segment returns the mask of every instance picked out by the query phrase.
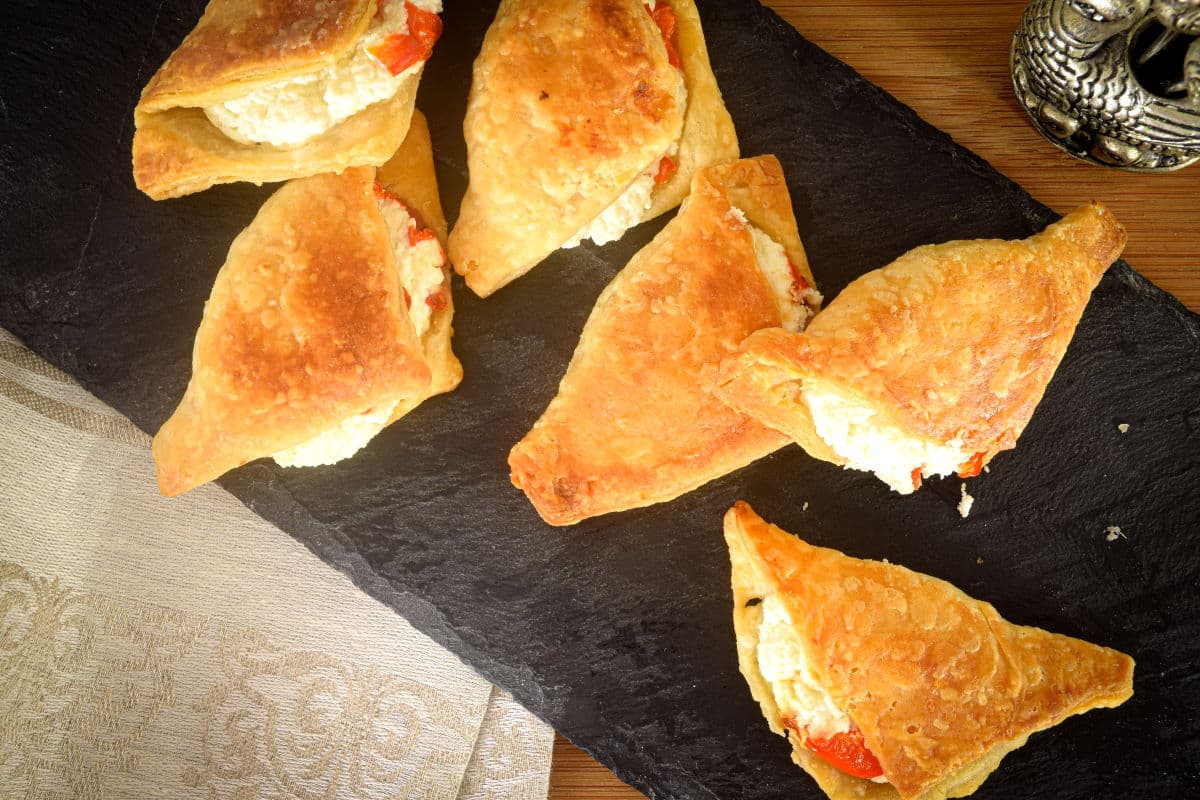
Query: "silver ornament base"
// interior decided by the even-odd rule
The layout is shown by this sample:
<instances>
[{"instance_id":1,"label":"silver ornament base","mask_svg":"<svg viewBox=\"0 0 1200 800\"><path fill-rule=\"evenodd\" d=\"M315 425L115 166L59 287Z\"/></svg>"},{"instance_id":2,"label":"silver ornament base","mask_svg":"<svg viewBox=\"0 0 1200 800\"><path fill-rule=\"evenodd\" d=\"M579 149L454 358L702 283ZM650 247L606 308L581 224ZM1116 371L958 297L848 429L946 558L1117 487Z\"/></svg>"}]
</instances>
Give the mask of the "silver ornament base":
<instances>
[{"instance_id":1,"label":"silver ornament base","mask_svg":"<svg viewBox=\"0 0 1200 800\"><path fill-rule=\"evenodd\" d=\"M1200 160L1200 25L1200 0L1033 0L1027 7L1013 39L1010 67L1015 94L1041 134L1060 149L1089 163L1146 173L1174 171ZM1152 92L1143 76L1152 71L1163 78Z\"/></svg>"}]
</instances>

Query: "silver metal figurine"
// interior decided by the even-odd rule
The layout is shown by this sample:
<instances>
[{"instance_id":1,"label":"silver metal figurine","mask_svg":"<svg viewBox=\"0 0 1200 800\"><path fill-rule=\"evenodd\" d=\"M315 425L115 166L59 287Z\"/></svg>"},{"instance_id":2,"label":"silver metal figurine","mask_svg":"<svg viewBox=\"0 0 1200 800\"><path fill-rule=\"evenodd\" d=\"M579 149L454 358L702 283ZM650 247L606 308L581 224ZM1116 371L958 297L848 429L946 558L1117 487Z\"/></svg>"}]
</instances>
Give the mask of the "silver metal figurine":
<instances>
[{"instance_id":1,"label":"silver metal figurine","mask_svg":"<svg viewBox=\"0 0 1200 800\"><path fill-rule=\"evenodd\" d=\"M1200 0L1033 0L1027 7L1013 40L1010 66L1017 97L1043 135L1066 152L1086 161L1145 173L1175 170L1200 160L1200 37Z\"/></svg>"}]
</instances>

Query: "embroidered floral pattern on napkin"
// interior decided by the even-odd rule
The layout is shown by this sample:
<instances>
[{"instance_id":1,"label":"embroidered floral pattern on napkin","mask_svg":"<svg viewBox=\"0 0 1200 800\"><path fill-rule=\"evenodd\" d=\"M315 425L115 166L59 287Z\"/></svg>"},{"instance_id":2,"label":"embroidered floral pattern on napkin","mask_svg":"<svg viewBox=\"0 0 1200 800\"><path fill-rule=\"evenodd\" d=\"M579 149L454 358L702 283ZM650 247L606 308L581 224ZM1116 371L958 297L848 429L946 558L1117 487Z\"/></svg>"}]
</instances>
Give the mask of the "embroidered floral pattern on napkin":
<instances>
[{"instance_id":1,"label":"embroidered floral pattern on napkin","mask_svg":"<svg viewBox=\"0 0 1200 800\"><path fill-rule=\"evenodd\" d=\"M102 800L136 797L339 800L498 798L545 800L553 735L550 729L435 644L220 489L211 485L169 502L157 495L146 435L0 330L0 579L0 797Z\"/></svg>"}]
</instances>

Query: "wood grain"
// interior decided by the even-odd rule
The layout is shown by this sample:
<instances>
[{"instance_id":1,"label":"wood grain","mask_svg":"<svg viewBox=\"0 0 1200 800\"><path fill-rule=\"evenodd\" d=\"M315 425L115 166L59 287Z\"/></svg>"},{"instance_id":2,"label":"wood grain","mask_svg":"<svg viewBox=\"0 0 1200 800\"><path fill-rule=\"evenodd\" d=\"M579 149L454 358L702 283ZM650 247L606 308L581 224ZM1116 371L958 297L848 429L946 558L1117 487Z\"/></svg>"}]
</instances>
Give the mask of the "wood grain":
<instances>
[{"instance_id":1,"label":"wood grain","mask_svg":"<svg viewBox=\"0 0 1200 800\"><path fill-rule=\"evenodd\" d=\"M1013 96L1008 69L1010 39L1025 6L1024 0L926 0L918 4L904 0L769 0L765 1L807 37L901 100L1047 205L1063 213L1090 199L1104 200L1127 226L1131 237L1124 256L1148 279L1180 298L1190 309L1200 312L1200 164L1168 175L1137 175L1078 162L1054 148L1036 132ZM612 773L558 735L555 743L549 800L636 800L644 796L617 780Z\"/></svg>"}]
</instances>

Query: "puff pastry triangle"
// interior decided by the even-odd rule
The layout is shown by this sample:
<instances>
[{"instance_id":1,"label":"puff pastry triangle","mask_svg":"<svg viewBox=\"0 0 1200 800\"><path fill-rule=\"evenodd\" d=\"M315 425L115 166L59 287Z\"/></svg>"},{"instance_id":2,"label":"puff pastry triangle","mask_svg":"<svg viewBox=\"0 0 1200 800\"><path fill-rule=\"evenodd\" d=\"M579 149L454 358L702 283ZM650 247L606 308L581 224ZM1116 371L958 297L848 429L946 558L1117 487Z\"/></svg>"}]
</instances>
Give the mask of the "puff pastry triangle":
<instances>
[{"instance_id":1,"label":"puff pastry triangle","mask_svg":"<svg viewBox=\"0 0 1200 800\"><path fill-rule=\"evenodd\" d=\"M412 134L382 174L386 187L376 182L374 169L364 168L294 180L273 194L250 225L234 241L208 301L194 347L192 379L178 408L155 436L153 450L160 488L166 496L183 493L253 459L271 456L286 464L331 463L351 454L381 429L433 394L454 388L462 371L450 348L452 308L444 256L434 234L422 235L422 224L444 229L432 174L427 130L418 115Z\"/></svg>"},{"instance_id":2,"label":"puff pastry triangle","mask_svg":"<svg viewBox=\"0 0 1200 800\"><path fill-rule=\"evenodd\" d=\"M920 247L851 283L801 334L769 329L752 334L724 364L716 394L731 406L788 435L814 456L841 465L872 471L901 494L914 491L923 475L958 473L973 477L997 452L1014 447L1065 353L1095 285L1123 248L1126 232L1105 207L1094 203L1078 210L1030 239L963 241Z\"/></svg>"},{"instance_id":3,"label":"puff pastry triangle","mask_svg":"<svg viewBox=\"0 0 1200 800\"><path fill-rule=\"evenodd\" d=\"M1023 745L1029 735L1089 709L1117 706L1132 695L1133 660L1124 654L1069 637L1005 622L991 605L972 599L948 583L888 563L855 559L836 551L812 546L761 519L741 501L725 516L725 534L731 557L735 629L740 668L773 731L792 740L794 758L833 800L935 800L964 796L976 790L1007 753ZM855 770L866 776L881 770L884 783L849 774ZM865 748L874 759L851 757L849 750Z\"/></svg>"},{"instance_id":4,"label":"puff pastry triangle","mask_svg":"<svg viewBox=\"0 0 1200 800\"><path fill-rule=\"evenodd\" d=\"M155 200L190 194L220 183L246 181L260 184L365 165L378 166L386 162L406 136L425 59L441 31L440 0L330 0L320 3L291 0L211 0L198 24L148 82L134 111L133 171L137 186ZM419 45L402 57L383 47L389 36L393 43L413 41Z\"/></svg>"},{"instance_id":5,"label":"puff pastry triangle","mask_svg":"<svg viewBox=\"0 0 1200 800\"><path fill-rule=\"evenodd\" d=\"M477 56L464 126L470 180L449 245L450 260L475 293L485 297L529 270L555 250L586 237L601 242L619 238L626 228L676 207L683 198L697 168L738 158L736 136L710 67L699 18L692 0L658 0L652 12L642 0L504 0Z\"/></svg>"},{"instance_id":6,"label":"puff pastry triangle","mask_svg":"<svg viewBox=\"0 0 1200 800\"><path fill-rule=\"evenodd\" d=\"M749 333L759 328L782 325L786 316L799 328L819 305L797 230L779 161L768 156L700 170L680 214L624 268L598 298L556 396L528 434L513 449L509 458L513 483L524 490L547 523L564 526L591 516L669 500L782 447L787 438L724 406L709 391L719 361ZM768 278L755 245L776 270ZM794 294L798 282L807 288Z\"/></svg>"}]
</instances>

